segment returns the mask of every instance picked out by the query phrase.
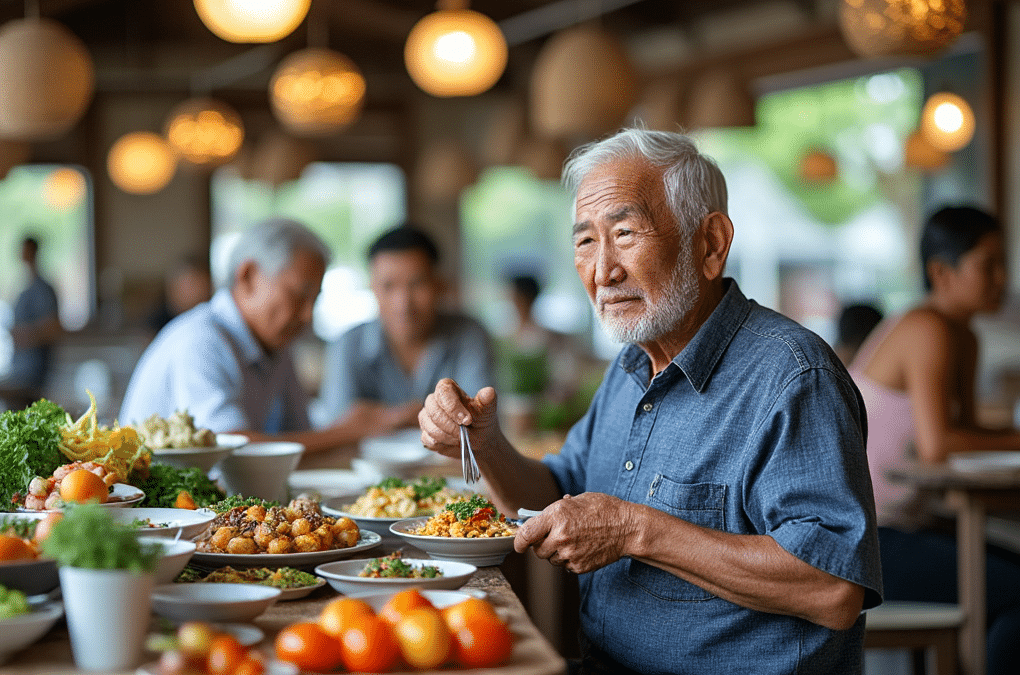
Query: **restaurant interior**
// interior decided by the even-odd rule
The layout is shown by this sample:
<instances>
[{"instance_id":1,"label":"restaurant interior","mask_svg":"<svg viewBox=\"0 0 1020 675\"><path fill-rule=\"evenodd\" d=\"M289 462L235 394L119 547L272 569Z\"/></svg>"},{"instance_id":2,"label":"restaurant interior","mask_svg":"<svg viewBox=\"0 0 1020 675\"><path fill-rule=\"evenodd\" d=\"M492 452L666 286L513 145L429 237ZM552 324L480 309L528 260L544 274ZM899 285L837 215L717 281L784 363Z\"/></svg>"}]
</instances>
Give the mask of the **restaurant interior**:
<instances>
[{"instance_id":1,"label":"restaurant interior","mask_svg":"<svg viewBox=\"0 0 1020 675\"><path fill-rule=\"evenodd\" d=\"M569 400L542 400L542 392L512 390L514 363L501 365L514 432L536 455L555 450L618 348L600 329L571 263L571 206L558 174L572 149L629 125L688 132L719 164L729 183L729 210L736 232L726 271L748 296L807 325L835 347L841 309L863 302L894 316L922 296L916 240L926 215L945 204L972 204L997 215L1005 229L1010 291L1002 312L976 321L982 349L977 388L980 419L997 426L1020 423L1020 195L1020 4L1011 0L421 0L313 0L261 4L299 13L264 25L230 16L234 2L190 0L0 0L0 380L11 361L15 301L27 278L20 251L25 235L39 238L39 272L56 288L62 332L43 386L6 389L5 405L13 409L44 396L79 416L95 395L100 421L113 423L135 364L166 318L208 296L208 289L172 308L187 262L208 266L214 286L222 286L230 246L249 226L273 215L297 219L322 236L334 254L315 308L313 330L294 345L301 380L313 398L319 391L325 345L378 312L368 282L365 249L379 233L401 222L416 222L437 240L451 306L476 316L498 340L513 335L515 316L506 281L514 275L533 275L542 285L534 311L539 325L571 336L588 357ZM531 561L509 574L534 623L561 654L575 654L576 580ZM900 672L903 662L868 660L869 672ZM998 535L1020 547L1020 531L1002 521Z\"/></svg>"}]
</instances>

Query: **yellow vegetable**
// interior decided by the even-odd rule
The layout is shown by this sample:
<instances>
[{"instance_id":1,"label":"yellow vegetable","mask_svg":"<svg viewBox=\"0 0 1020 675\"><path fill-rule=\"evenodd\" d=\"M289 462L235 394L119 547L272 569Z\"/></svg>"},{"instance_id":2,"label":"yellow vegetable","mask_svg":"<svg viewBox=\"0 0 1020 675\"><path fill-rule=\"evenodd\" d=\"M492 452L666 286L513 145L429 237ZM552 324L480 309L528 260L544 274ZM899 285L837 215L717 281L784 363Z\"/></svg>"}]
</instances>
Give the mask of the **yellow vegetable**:
<instances>
[{"instance_id":1,"label":"yellow vegetable","mask_svg":"<svg viewBox=\"0 0 1020 675\"><path fill-rule=\"evenodd\" d=\"M108 472L116 476L116 482L126 482L131 471L136 471L145 476L151 463L151 453L135 429L130 426L120 427L116 422L112 429L98 424L96 416L96 401L92 393L87 390L90 401L90 408L76 421L72 421L70 415L66 415L66 423L60 427L61 440L57 446L62 454L72 461L91 462L104 466Z\"/></svg>"}]
</instances>

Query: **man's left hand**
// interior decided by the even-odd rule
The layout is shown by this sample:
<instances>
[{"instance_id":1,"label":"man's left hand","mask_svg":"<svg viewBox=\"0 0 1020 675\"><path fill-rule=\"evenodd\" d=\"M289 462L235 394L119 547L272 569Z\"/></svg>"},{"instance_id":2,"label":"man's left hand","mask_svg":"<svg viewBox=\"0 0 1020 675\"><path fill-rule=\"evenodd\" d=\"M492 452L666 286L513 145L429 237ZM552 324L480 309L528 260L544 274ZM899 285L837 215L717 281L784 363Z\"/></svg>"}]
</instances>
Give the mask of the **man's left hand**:
<instances>
[{"instance_id":1,"label":"man's left hand","mask_svg":"<svg viewBox=\"0 0 1020 675\"><path fill-rule=\"evenodd\" d=\"M532 546L537 556L574 573L585 573L613 563L623 556L626 537L631 530L629 502L606 494L591 492L572 497L568 495L546 507L541 514L530 519L520 526L515 537L515 548L519 553Z\"/></svg>"}]
</instances>

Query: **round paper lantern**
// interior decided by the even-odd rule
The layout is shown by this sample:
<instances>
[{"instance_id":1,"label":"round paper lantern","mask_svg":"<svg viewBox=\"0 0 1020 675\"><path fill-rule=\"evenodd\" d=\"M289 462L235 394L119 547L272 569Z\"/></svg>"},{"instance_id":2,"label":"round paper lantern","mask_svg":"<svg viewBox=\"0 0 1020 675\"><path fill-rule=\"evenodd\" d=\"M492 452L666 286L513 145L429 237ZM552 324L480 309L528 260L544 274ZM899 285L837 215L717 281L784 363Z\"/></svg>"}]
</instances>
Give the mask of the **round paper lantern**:
<instances>
[{"instance_id":1,"label":"round paper lantern","mask_svg":"<svg viewBox=\"0 0 1020 675\"><path fill-rule=\"evenodd\" d=\"M756 123L755 100L746 82L730 70L711 70L700 75L693 80L688 98L687 119L693 128L737 127L753 127Z\"/></svg>"},{"instance_id":2,"label":"round paper lantern","mask_svg":"<svg viewBox=\"0 0 1020 675\"><path fill-rule=\"evenodd\" d=\"M324 48L309 48L291 54L283 60L275 72L270 85L270 95L273 112L282 125L292 133L303 136L321 136L334 133L355 122L361 110L366 92L365 79L355 64L342 54Z\"/></svg>"},{"instance_id":3,"label":"round paper lantern","mask_svg":"<svg viewBox=\"0 0 1020 675\"><path fill-rule=\"evenodd\" d=\"M484 14L468 9L442 9L422 18L412 29L405 43L404 55L406 70L420 89L437 97L471 96L479 94L491 88L503 73L507 63L508 51L505 39L497 24Z\"/></svg>"},{"instance_id":4,"label":"round paper lantern","mask_svg":"<svg viewBox=\"0 0 1020 675\"><path fill-rule=\"evenodd\" d=\"M461 144L450 140L434 142L425 149L420 158L415 171L415 187L419 195L429 203L437 204L448 203L456 200L464 189L475 182L478 177L478 168L474 159Z\"/></svg>"},{"instance_id":5,"label":"round paper lantern","mask_svg":"<svg viewBox=\"0 0 1020 675\"><path fill-rule=\"evenodd\" d=\"M292 33L304 19L309 10L311 0L194 0L195 9L203 23L215 34L226 41L238 43L263 43L277 41Z\"/></svg>"},{"instance_id":6,"label":"round paper lantern","mask_svg":"<svg viewBox=\"0 0 1020 675\"><path fill-rule=\"evenodd\" d=\"M91 58L84 44L62 24L46 19L11 20L0 28L0 136L25 140L48 140L64 134L73 127L84 113L92 97L94 82L94 71Z\"/></svg>"},{"instance_id":7,"label":"round paper lantern","mask_svg":"<svg viewBox=\"0 0 1020 675\"><path fill-rule=\"evenodd\" d=\"M202 167L216 167L229 161L239 150L243 141L244 130L240 115L225 103L210 98L188 99L172 111L166 124L165 135L172 147L191 164Z\"/></svg>"},{"instance_id":8,"label":"round paper lantern","mask_svg":"<svg viewBox=\"0 0 1020 675\"><path fill-rule=\"evenodd\" d=\"M925 138L934 148L946 152L954 152L966 146L973 137L976 125L974 114L968 103L962 97L946 92L939 92L928 98L921 112L921 132Z\"/></svg>"},{"instance_id":9,"label":"round paper lantern","mask_svg":"<svg viewBox=\"0 0 1020 675\"><path fill-rule=\"evenodd\" d=\"M840 24L845 41L854 52L865 57L893 55L931 56L952 44L964 30L967 15L965 0L843 0L840 9Z\"/></svg>"},{"instance_id":10,"label":"round paper lantern","mask_svg":"<svg viewBox=\"0 0 1020 675\"><path fill-rule=\"evenodd\" d=\"M176 172L177 159L173 150L163 136L150 132L133 132L123 136L115 142L108 153L107 168L111 180L123 191L133 194L151 194L157 192L167 185Z\"/></svg>"},{"instance_id":11,"label":"round paper lantern","mask_svg":"<svg viewBox=\"0 0 1020 675\"><path fill-rule=\"evenodd\" d=\"M0 138L0 180L3 180L11 169L28 161L31 155L31 146L28 142L17 140L9 140Z\"/></svg>"},{"instance_id":12,"label":"round paper lantern","mask_svg":"<svg viewBox=\"0 0 1020 675\"><path fill-rule=\"evenodd\" d=\"M638 97L635 71L620 41L591 24L564 30L550 37L539 53L531 76L530 89L532 128L541 135L555 138L596 137L618 129Z\"/></svg>"},{"instance_id":13,"label":"round paper lantern","mask_svg":"<svg viewBox=\"0 0 1020 675\"><path fill-rule=\"evenodd\" d=\"M43 182L43 196L47 204L58 210L69 210L77 206L84 199L87 188L86 178L78 171L67 167L61 167L50 173Z\"/></svg>"},{"instance_id":14,"label":"round paper lantern","mask_svg":"<svg viewBox=\"0 0 1020 675\"><path fill-rule=\"evenodd\" d=\"M905 163L908 167L925 171L936 171L946 166L951 158L949 154L932 146L923 134L918 129L907 138L904 149Z\"/></svg>"},{"instance_id":15,"label":"round paper lantern","mask_svg":"<svg viewBox=\"0 0 1020 675\"><path fill-rule=\"evenodd\" d=\"M812 150L802 157L799 169L799 173L802 179L808 182L819 183L828 183L835 179L838 173L838 169L836 161L830 154L821 150Z\"/></svg>"}]
</instances>

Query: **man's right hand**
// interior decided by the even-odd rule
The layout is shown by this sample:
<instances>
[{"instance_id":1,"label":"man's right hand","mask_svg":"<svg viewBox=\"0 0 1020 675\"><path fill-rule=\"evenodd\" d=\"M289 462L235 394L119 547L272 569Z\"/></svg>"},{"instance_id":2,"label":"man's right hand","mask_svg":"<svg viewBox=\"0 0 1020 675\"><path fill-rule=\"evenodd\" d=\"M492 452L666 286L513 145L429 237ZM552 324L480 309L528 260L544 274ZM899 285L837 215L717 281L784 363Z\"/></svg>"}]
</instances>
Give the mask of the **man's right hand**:
<instances>
[{"instance_id":1,"label":"man's right hand","mask_svg":"<svg viewBox=\"0 0 1020 675\"><path fill-rule=\"evenodd\" d=\"M435 391L427 397L423 408L417 417L422 431L422 442L424 446L443 455L456 458L460 456L460 437L459 426L463 424L468 428L472 446L476 451L493 446L500 433L497 416L496 393L492 387L482 388L475 397L470 397L451 379L445 378L438 382Z\"/></svg>"}]
</instances>

